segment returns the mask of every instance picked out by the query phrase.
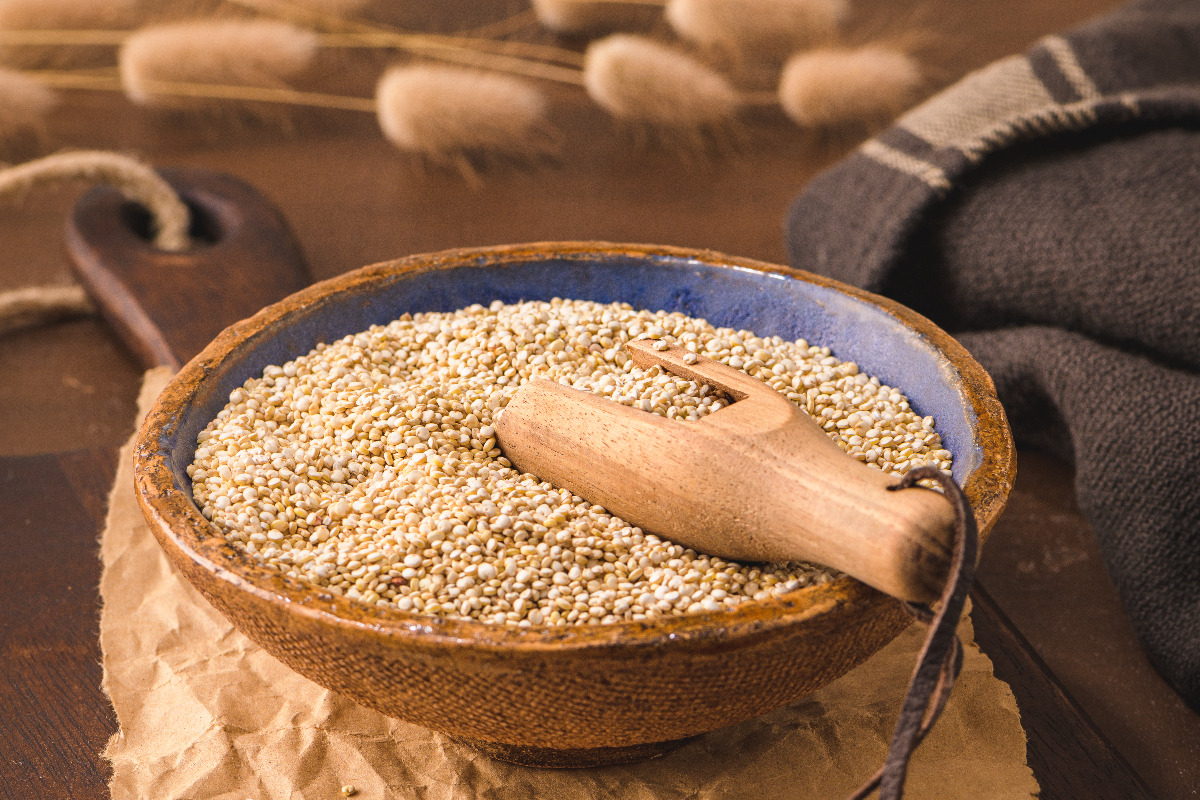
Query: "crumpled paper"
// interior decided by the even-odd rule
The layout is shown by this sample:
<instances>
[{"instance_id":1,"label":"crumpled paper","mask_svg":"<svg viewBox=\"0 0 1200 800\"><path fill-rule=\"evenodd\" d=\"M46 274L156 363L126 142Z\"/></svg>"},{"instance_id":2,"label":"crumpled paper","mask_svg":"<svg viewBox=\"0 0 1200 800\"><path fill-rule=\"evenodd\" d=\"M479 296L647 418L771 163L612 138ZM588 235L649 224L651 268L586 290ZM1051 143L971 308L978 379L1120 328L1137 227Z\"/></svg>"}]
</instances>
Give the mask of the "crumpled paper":
<instances>
[{"instance_id":1,"label":"crumpled paper","mask_svg":"<svg viewBox=\"0 0 1200 800\"><path fill-rule=\"evenodd\" d=\"M372 712L297 675L240 634L172 569L144 522L133 493L130 443L122 451L101 548L103 562L101 636L105 690L113 702L120 728L104 752L114 767L110 787L114 799L199 800L341 800L343 786L353 785L355 800L482 798L494 799L619 797L634 800L802 799L846 797L882 763L924 632L917 624L853 672L801 701L756 720L711 733L666 757L631 765L581 770L539 770L498 762L438 733ZM1035 796L1039 788L1025 761L1026 740L1012 691L993 675L990 660L968 643L963 670L940 721L912 759L907 798L1025 799ZM143 415L171 375L163 368L147 373L139 403ZM959 629L965 643L974 640L966 617Z\"/></svg>"}]
</instances>

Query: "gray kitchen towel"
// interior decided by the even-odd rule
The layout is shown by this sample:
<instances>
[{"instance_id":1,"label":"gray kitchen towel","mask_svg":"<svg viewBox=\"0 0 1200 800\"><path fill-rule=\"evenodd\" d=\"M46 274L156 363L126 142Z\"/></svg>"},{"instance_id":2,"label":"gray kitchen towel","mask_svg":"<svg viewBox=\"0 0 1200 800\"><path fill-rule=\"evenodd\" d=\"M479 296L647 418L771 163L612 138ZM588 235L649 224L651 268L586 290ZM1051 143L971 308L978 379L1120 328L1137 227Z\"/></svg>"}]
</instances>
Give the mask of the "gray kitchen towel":
<instances>
[{"instance_id":1,"label":"gray kitchen towel","mask_svg":"<svg viewBox=\"0 0 1200 800\"><path fill-rule=\"evenodd\" d=\"M1200 3L1196 0L1141 0L1061 36L1046 37L1023 55L1003 59L971 75L900 118L894 126L812 181L793 203L786 226L790 263L893 297L934 319L955 334L992 376L1020 443L1051 450L1074 463L1079 504L1095 530L1107 567L1152 662L1189 704L1200 709Z\"/></svg>"}]
</instances>

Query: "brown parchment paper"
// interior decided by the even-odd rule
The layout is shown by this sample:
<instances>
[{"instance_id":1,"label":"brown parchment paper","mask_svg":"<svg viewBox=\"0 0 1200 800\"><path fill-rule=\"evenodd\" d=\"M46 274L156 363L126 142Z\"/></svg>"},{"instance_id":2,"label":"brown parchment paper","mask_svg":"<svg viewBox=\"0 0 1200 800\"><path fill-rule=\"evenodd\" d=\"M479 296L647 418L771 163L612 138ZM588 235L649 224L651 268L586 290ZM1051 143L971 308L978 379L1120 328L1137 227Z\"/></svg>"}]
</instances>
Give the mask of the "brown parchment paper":
<instances>
[{"instance_id":1,"label":"brown parchment paper","mask_svg":"<svg viewBox=\"0 0 1200 800\"><path fill-rule=\"evenodd\" d=\"M633 765L572 771L536 770L495 761L434 732L371 712L298 676L241 635L171 568L142 519L133 494L131 444L122 451L101 548L103 562L101 635L105 689L114 704L120 728L104 752L114 767L110 786L114 799L342 800L341 786L353 784L356 800L480 798L519 799L629 798L633 800L801 799L845 797L881 764L924 631L916 624L854 672L796 704L756 720L712 733L666 757ZM942 718L913 758L906 798L1030 799L1039 789L1025 761L1026 741L1013 695L975 646L968 643L963 670ZM143 414L171 375L162 369L147 373L139 404ZM965 642L973 642L971 623L965 618L959 630Z\"/></svg>"}]
</instances>

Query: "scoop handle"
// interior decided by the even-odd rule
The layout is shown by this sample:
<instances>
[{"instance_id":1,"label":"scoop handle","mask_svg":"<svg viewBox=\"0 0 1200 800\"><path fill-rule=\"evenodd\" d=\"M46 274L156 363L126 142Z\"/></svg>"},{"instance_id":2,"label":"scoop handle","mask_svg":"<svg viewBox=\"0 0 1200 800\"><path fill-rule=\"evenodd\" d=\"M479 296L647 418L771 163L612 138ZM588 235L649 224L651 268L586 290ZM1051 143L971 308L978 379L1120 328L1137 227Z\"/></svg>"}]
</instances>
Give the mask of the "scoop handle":
<instances>
[{"instance_id":1,"label":"scoop handle","mask_svg":"<svg viewBox=\"0 0 1200 800\"><path fill-rule=\"evenodd\" d=\"M67 224L66 239L77 278L125 343L146 367L165 365L177 369L199 352L225 327L308 285L309 279L302 253L281 214L255 188L231 176L199 167L161 169L161 173L190 208L193 246L182 252L161 251L138 226L144 212L111 187L96 188L80 198Z\"/></svg>"},{"instance_id":2,"label":"scoop handle","mask_svg":"<svg viewBox=\"0 0 1200 800\"><path fill-rule=\"evenodd\" d=\"M506 457L518 468L569 490L646 530L714 556L751 561L809 560L839 569L886 593L911 602L930 602L938 596L949 569L954 511L944 496L932 491L890 492L897 479L845 455L805 413L761 382L709 359L686 365L683 350L654 351L640 343L630 343L635 360L683 371L742 398L697 422L676 422L549 381L533 380L520 388L496 422L497 438Z\"/></svg>"}]
</instances>

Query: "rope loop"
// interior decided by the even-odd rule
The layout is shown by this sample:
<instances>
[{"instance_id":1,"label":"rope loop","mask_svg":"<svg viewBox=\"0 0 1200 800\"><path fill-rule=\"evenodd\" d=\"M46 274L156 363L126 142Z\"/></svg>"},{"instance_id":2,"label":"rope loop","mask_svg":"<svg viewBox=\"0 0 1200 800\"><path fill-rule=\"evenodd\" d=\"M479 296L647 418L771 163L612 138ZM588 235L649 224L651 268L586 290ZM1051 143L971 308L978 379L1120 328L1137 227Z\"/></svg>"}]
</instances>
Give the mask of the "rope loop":
<instances>
[{"instance_id":1,"label":"rope loop","mask_svg":"<svg viewBox=\"0 0 1200 800\"><path fill-rule=\"evenodd\" d=\"M0 170L0 197L23 196L36 186L71 180L81 180L112 185L128 199L145 207L150 213L155 224L155 244L164 250L177 251L186 249L190 242L188 233L190 217L188 208L171 186L152 168L133 157L110 151L70 151L56 154Z\"/></svg>"},{"instance_id":2,"label":"rope loop","mask_svg":"<svg viewBox=\"0 0 1200 800\"><path fill-rule=\"evenodd\" d=\"M168 251L181 251L189 246L190 211L175 190L152 168L133 157L110 151L71 151L0 169L0 198L14 197L21 198L38 186L72 180L83 180L115 186L128 200L146 208L152 219L156 246ZM77 286L37 286L0 293L0 335L62 319L94 313L95 308L83 289Z\"/></svg>"}]
</instances>

